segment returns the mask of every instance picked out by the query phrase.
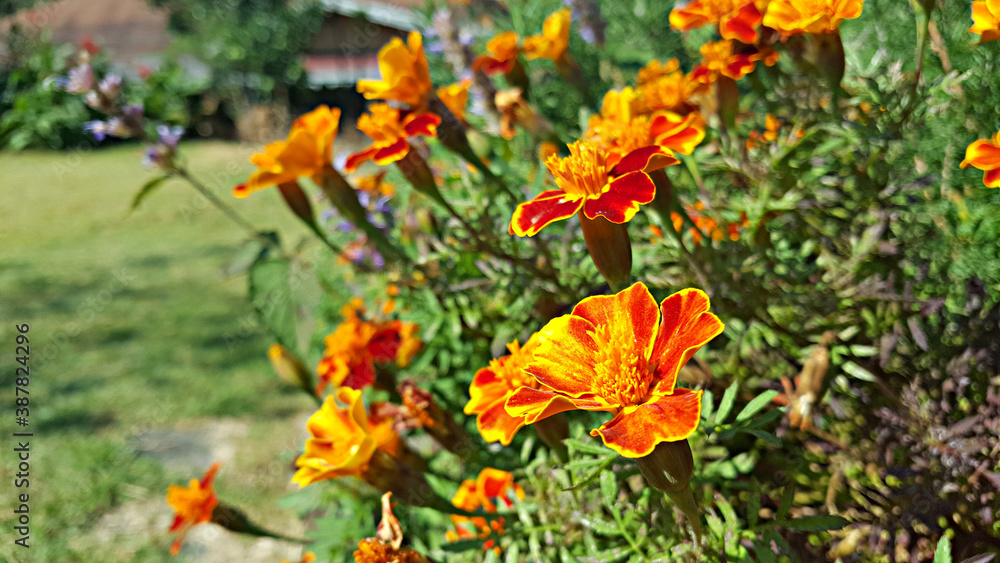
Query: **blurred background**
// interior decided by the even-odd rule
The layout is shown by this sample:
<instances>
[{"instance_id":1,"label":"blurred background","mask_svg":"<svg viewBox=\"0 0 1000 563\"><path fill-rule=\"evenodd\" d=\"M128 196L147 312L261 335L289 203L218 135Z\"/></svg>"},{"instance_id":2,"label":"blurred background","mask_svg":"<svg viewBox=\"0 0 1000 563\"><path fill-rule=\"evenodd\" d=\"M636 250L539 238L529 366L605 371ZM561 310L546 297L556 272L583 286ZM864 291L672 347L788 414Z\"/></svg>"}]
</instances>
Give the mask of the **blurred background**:
<instances>
[{"instance_id":1,"label":"blurred background","mask_svg":"<svg viewBox=\"0 0 1000 563\"><path fill-rule=\"evenodd\" d=\"M276 379L264 352L271 343L248 302L238 252L247 235L182 182L173 179L160 188L153 203L129 210L137 190L157 174L140 166L143 150L139 143L92 137L83 125L100 116L81 97L52 86L53 77L66 75L84 51L96 71L121 75L134 96L144 100L146 117L183 126L189 167L222 199L250 173L249 155L266 142L284 136L292 118L322 103L344 109L339 149L360 135L351 126L365 106L353 86L359 78L378 78L377 50L393 36L403 36L416 25L415 0L0 0L0 320L0 341L13 343L15 323L30 323L32 378L31 550L14 549L5 532L0 561L168 561L172 510L164 501L165 487L197 477L214 461L222 461L219 493L243 507L259 523L301 537L302 525L292 509L273 507L294 488L288 485L307 417L315 403ZM298 561L302 547L267 539L247 539L202 525L189 534L181 561ZM273 190L239 202L239 212L256 225L293 237L305 232ZM2 356L4 389L13 387L11 353ZM12 496L3 495L0 523L9 531ZM12 482L12 465L0 463L0 478Z\"/></svg>"}]
</instances>

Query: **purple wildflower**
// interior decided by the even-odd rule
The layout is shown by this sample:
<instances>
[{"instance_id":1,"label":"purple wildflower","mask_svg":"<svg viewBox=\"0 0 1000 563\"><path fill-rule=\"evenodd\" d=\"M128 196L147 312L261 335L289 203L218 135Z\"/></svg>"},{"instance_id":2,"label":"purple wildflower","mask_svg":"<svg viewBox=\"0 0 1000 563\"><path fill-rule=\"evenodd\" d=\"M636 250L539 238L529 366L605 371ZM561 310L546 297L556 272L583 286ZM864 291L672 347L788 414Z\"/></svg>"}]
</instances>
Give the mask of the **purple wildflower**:
<instances>
[{"instance_id":1,"label":"purple wildflower","mask_svg":"<svg viewBox=\"0 0 1000 563\"><path fill-rule=\"evenodd\" d=\"M180 126L170 126L163 124L159 124L156 129L159 138L159 142L172 149L176 148L184 132L184 128Z\"/></svg>"},{"instance_id":2,"label":"purple wildflower","mask_svg":"<svg viewBox=\"0 0 1000 563\"><path fill-rule=\"evenodd\" d=\"M92 69L89 64L85 63L75 67L69 71L67 80L65 84L65 91L72 94L84 94L92 90L94 78Z\"/></svg>"}]
</instances>

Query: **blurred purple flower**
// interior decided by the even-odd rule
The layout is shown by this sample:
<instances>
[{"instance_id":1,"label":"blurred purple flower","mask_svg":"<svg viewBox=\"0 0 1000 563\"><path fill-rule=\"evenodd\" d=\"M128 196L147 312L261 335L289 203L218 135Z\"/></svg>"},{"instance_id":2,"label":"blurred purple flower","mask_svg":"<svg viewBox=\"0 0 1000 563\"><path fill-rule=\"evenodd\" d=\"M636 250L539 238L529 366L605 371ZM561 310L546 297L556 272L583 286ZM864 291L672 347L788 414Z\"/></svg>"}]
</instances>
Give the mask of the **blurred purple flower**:
<instances>
[{"instance_id":1,"label":"blurred purple flower","mask_svg":"<svg viewBox=\"0 0 1000 563\"><path fill-rule=\"evenodd\" d=\"M161 124L156 127L157 134L159 138L159 142L172 149L176 148L184 132L184 128L180 126L169 126L165 124Z\"/></svg>"},{"instance_id":2,"label":"blurred purple flower","mask_svg":"<svg viewBox=\"0 0 1000 563\"><path fill-rule=\"evenodd\" d=\"M96 120L88 122L83 125L83 130L90 133L96 141L102 141L108 136L126 136L127 129L123 125L121 119L117 118L112 118L106 121Z\"/></svg>"},{"instance_id":3,"label":"blurred purple flower","mask_svg":"<svg viewBox=\"0 0 1000 563\"><path fill-rule=\"evenodd\" d=\"M67 79L65 83L65 91L72 94L85 94L93 89L93 85L94 77L92 69L89 64L85 63L75 67L69 71Z\"/></svg>"},{"instance_id":4,"label":"blurred purple flower","mask_svg":"<svg viewBox=\"0 0 1000 563\"><path fill-rule=\"evenodd\" d=\"M98 90L107 100L113 100L117 98L121 91L121 87L122 79L120 75L114 74L109 74L102 79L98 85Z\"/></svg>"}]
</instances>

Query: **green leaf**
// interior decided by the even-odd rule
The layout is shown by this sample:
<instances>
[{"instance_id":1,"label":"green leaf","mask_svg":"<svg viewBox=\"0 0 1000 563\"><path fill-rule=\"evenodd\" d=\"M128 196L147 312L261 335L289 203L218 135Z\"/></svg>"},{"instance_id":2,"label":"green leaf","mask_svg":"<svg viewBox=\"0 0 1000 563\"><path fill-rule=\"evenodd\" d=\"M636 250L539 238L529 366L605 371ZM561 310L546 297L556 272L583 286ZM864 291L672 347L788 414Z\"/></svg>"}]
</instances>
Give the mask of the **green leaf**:
<instances>
[{"instance_id":1,"label":"green leaf","mask_svg":"<svg viewBox=\"0 0 1000 563\"><path fill-rule=\"evenodd\" d=\"M759 514L761 506L761 493L760 486L755 478L751 483L751 487L748 493L747 504L747 514L748 526L752 528L756 525L759 519Z\"/></svg>"},{"instance_id":2,"label":"green leaf","mask_svg":"<svg viewBox=\"0 0 1000 563\"><path fill-rule=\"evenodd\" d=\"M612 472L603 472L600 476L600 486L604 502L613 509L617 496L618 488L615 476Z\"/></svg>"},{"instance_id":3,"label":"green leaf","mask_svg":"<svg viewBox=\"0 0 1000 563\"><path fill-rule=\"evenodd\" d=\"M260 259L251 266L248 277L250 300L262 324L281 345L293 351L298 351L297 325L294 301L290 285L290 262L285 259Z\"/></svg>"},{"instance_id":4,"label":"green leaf","mask_svg":"<svg viewBox=\"0 0 1000 563\"><path fill-rule=\"evenodd\" d=\"M460 540L453 542L444 543L440 548L444 551L452 553L456 553L474 550L481 550L483 545L483 540L479 539L468 539L466 540Z\"/></svg>"},{"instance_id":5,"label":"green leaf","mask_svg":"<svg viewBox=\"0 0 1000 563\"><path fill-rule=\"evenodd\" d=\"M733 382L726 390L716 413L715 420L715 424L718 425L722 424L729 415L733 406L739 386L737 382Z\"/></svg>"},{"instance_id":6,"label":"green leaf","mask_svg":"<svg viewBox=\"0 0 1000 563\"><path fill-rule=\"evenodd\" d=\"M737 415L736 422L741 422L749 419L771 402L778 392L774 390L768 390L751 400L743 410Z\"/></svg>"},{"instance_id":7,"label":"green leaf","mask_svg":"<svg viewBox=\"0 0 1000 563\"><path fill-rule=\"evenodd\" d=\"M579 490L589 485L594 481L599 478L602 472L618 458L617 454L609 457L592 472L581 481L570 487L563 489L566 491Z\"/></svg>"},{"instance_id":8,"label":"green leaf","mask_svg":"<svg viewBox=\"0 0 1000 563\"><path fill-rule=\"evenodd\" d=\"M702 399L702 418L707 421L713 419L714 405L714 395L711 390L705 390Z\"/></svg>"},{"instance_id":9,"label":"green leaf","mask_svg":"<svg viewBox=\"0 0 1000 563\"><path fill-rule=\"evenodd\" d=\"M611 563L622 560L631 554L631 550L623 547L610 549L586 556L585 560L597 563Z\"/></svg>"},{"instance_id":10,"label":"green leaf","mask_svg":"<svg viewBox=\"0 0 1000 563\"><path fill-rule=\"evenodd\" d=\"M593 441L584 441L571 438L564 440L564 443L571 451L604 456L608 455L611 450Z\"/></svg>"},{"instance_id":11,"label":"green leaf","mask_svg":"<svg viewBox=\"0 0 1000 563\"><path fill-rule=\"evenodd\" d=\"M773 523L775 527L781 527L794 530L807 531L822 531L839 529L848 524L848 521L842 517L834 515L814 515L790 520L780 520Z\"/></svg>"},{"instance_id":12,"label":"green leaf","mask_svg":"<svg viewBox=\"0 0 1000 563\"><path fill-rule=\"evenodd\" d=\"M619 536L623 533L616 523L604 520L600 518L590 515L581 518L580 521L583 526L594 531L596 533L605 536Z\"/></svg>"},{"instance_id":13,"label":"green leaf","mask_svg":"<svg viewBox=\"0 0 1000 563\"><path fill-rule=\"evenodd\" d=\"M171 177L165 175L156 177L146 182L140 189L133 198L130 209L130 213L139 207L138 206L164 182Z\"/></svg>"},{"instance_id":14,"label":"green leaf","mask_svg":"<svg viewBox=\"0 0 1000 563\"><path fill-rule=\"evenodd\" d=\"M795 487L793 483L791 483L785 487L782 498L776 516L779 520L784 518L788 513L794 500Z\"/></svg>"},{"instance_id":15,"label":"green leaf","mask_svg":"<svg viewBox=\"0 0 1000 563\"><path fill-rule=\"evenodd\" d=\"M842 365L843 370L857 379L870 382L878 381L875 375L853 362L849 361Z\"/></svg>"},{"instance_id":16,"label":"green leaf","mask_svg":"<svg viewBox=\"0 0 1000 563\"><path fill-rule=\"evenodd\" d=\"M951 554L950 541L947 535L943 535L940 539L937 545L934 556L933 563L951 563L952 559Z\"/></svg>"}]
</instances>

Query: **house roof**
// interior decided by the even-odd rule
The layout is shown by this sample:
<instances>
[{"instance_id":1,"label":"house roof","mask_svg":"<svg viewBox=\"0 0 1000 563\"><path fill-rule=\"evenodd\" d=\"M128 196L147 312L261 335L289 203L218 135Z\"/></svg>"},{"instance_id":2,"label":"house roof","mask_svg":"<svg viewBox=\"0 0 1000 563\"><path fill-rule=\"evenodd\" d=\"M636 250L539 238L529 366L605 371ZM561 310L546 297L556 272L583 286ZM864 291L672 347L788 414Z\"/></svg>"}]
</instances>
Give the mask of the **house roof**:
<instances>
[{"instance_id":1,"label":"house roof","mask_svg":"<svg viewBox=\"0 0 1000 563\"><path fill-rule=\"evenodd\" d=\"M50 29L53 42L79 45L89 38L94 44L109 51L116 63L133 68L158 61L158 54L170 45L171 39L167 30L167 12L150 7L145 0L60 0L21 11L0 21L0 34L4 34L15 24L26 30Z\"/></svg>"},{"instance_id":2,"label":"house roof","mask_svg":"<svg viewBox=\"0 0 1000 563\"><path fill-rule=\"evenodd\" d=\"M424 0L322 0L323 7L330 12L351 16L362 15L371 22L401 30L408 31L417 28L417 23L414 14L414 8L425 6Z\"/></svg>"}]
</instances>

